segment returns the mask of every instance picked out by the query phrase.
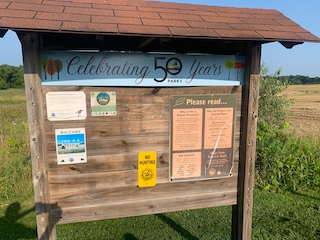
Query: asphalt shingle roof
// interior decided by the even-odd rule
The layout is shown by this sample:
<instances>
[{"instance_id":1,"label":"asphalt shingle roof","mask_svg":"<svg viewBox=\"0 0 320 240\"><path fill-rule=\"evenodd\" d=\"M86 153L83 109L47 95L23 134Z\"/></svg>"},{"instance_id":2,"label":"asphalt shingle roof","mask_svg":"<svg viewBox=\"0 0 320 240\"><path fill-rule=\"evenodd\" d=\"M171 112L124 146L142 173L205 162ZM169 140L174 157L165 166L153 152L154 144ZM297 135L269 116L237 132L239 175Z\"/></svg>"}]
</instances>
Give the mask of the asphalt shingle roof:
<instances>
[{"instance_id":1,"label":"asphalt shingle roof","mask_svg":"<svg viewBox=\"0 0 320 240\"><path fill-rule=\"evenodd\" d=\"M131 35L135 34L145 36L172 37L185 37L229 40L255 40L264 42L275 41L298 42L320 42L319 38L303 28L276 10L224 7L189 4L174 3L138 0L10 0L0 1L0 29L7 30L22 31L80 33L87 33L112 35Z\"/></svg>"}]
</instances>

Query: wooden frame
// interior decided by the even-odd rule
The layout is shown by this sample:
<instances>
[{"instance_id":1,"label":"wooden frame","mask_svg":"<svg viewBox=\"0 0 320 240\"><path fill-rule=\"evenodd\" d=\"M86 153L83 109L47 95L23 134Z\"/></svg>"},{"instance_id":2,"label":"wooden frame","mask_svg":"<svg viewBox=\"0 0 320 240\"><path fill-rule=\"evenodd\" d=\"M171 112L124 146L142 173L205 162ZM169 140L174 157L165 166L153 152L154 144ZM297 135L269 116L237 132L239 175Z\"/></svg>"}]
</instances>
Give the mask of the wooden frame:
<instances>
[{"instance_id":1,"label":"wooden frame","mask_svg":"<svg viewBox=\"0 0 320 240\"><path fill-rule=\"evenodd\" d=\"M49 91L82 91L88 94L92 91L101 91L107 88L78 87L45 87L41 86L39 59L39 48L41 40L37 33L20 33L19 36L22 43L25 72L25 80L28 114L28 120L30 128L31 153L37 218L38 233L39 239L56 239L55 225L74 222L150 214L173 211L227 205L233 205L232 239L251 239L252 204L253 198L255 150L258 97L259 91L259 74L261 50L261 43L246 42L243 52L247 57L246 81L243 86L223 87L163 88L109 88L107 90L119 92L119 107L124 113L125 108L134 115L119 116L118 121L122 121L120 128L115 128L116 122L109 123L119 132L114 135L114 147L117 151L122 148L123 154L117 155L114 149L106 149L102 151L102 146L95 140L100 136L105 137L106 131L99 131L93 127L98 120L89 117L85 122L67 122L67 126L90 127L88 148L93 150L88 152L90 161L99 165L84 169L80 165L59 167L55 166L54 142L53 131L63 125L57 123L53 123L46 120L45 94ZM175 94L236 94L238 103L236 121L235 174L231 178L179 183L168 183L168 138L165 125L168 121L168 97ZM155 188L137 189L135 181L136 168L134 161L139 151L155 151L159 152L158 182ZM139 130L135 129L130 121L132 117L142 120ZM155 109L162 118L154 119L152 123L148 125L146 121L149 115L155 116ZM68 193L64 181L82 190ZM126 102L131 93L138 96L133 102L133 106L126 106ZM118 171L119 166L111 165L115 162L130 162L131 167L121 165L122 170ZM112 185L107 182L100 184L102 179L117 179ZM111 144L110 139L104 138L102 144ZM131 135L125 131L121 128L133 129ZM147 107L148 104L158 104L153 108ZM127 211L116 211L120 206ZM145 135L149 131L157 136ZM143 137L145 141L140 141L137 136ZM116 170L108 172L107 167ZM148 198L143 197L148 192ZM105 166L106 161L111 164ZM99 144L95 149L94 144ZM127 199L129 192L131 197ZM184 201L183 207L180 201Z\"/></svg>"},{"instance_id":2,"label":"wooden frame","mask_svg":"<svg viewBox=\"0 0 320 240\"><path fill-rule=\"evenodd\" d=\"M20 34L19 36L22 46L25 84L27 103L28 120L30 136L31 159L32 163L32 172L34 188L35 203L36 207L37 229L39 239L55 239L55 228L51 221L51 216L50 193L48 178L48 164L46 158L46 153L45 136L43 104L44 104L41 93L41 80L38 73L40 72L39 61L39 39L37 33L29 33L27 34Z\"/></svg>"},{"instance_id":3,"label":"wooden frame","mask_svg":"<svg viewBox=\"0 0 320 240\"><path fill-rule=\"evenodd\" d=\"M238 189L238 204L233 206L232 239L251 239L252 219L253 194L254 182L254 173L256 149L256 136L258 113L258 102L259 92L260 70L261 48L261 44L251 43L247 49L247 58L246 81L244 85L243 96L243 103L242 107L243 109L242 122L244 123L242 126L241 146L239 170Z\"/></svg>"}]
</instances>

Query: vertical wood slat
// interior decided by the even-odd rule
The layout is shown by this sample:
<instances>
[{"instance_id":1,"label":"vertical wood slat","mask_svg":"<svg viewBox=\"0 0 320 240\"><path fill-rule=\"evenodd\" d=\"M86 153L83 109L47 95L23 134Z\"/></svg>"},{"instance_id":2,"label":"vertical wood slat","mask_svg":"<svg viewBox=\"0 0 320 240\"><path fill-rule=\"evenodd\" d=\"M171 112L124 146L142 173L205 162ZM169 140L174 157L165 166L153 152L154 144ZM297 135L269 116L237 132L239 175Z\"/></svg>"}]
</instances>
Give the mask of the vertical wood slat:
<instances>
[{"instance_id":1,"label":"vertical wood slat","mask_svg":"<svg viewBox=\"0 0 320 240\"><path fill-rule=\"evenodd\" d=\"M251 239L252 227L253 187L254 189L254 172L256 149L256 137L258 114L258 104L259 90L260 72L261 44L257 43L252 43L247 45L247 67L246 80L243 87L242 108L242 118L241 122L242 130L240 149L240 153L238 179L238 204L233 206L232 215L232 239Z\"/></svg>"},{"instance_id":2,"label":"vertical wood slat","mask_svg":"<svg viewBox=\"0 0 320 240\"><path fill-rule=\"evenodd\" d=\"M48 164L46 160L45 128L43 114L44 116L43 107L43 101L41 91L41 80L39 76L40 69L39 50L39 38L37 33L31 33L23 34L24 33L18 35L22 45L24 72L24 77L27 103L28 121L29 126L30 144L32 167L32 171L34 190L34 194L36 206L36 213L38 237L40 239L55 239L55 228L52 227L51 218L50 196L48 178Z\"/></svg>"}]
</instances>

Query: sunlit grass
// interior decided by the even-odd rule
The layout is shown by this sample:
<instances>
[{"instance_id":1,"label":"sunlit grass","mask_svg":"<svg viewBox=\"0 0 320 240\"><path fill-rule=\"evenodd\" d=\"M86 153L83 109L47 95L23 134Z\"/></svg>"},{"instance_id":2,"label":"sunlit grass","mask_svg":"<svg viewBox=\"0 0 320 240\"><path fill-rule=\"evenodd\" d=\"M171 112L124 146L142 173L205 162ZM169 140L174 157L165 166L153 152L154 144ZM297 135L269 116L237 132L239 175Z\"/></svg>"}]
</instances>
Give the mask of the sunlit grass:
<instances>
[{"instance_id":1,"label":"sunlit grass","mask_svg":"<svg viewBox=\"0 0 320 240\"><path fill-rule=\"evenodd\" d=\"M0 90L0 202L9 202L17 198L21 199L28 198L32 195L31 166L30 158L29 135L26 107L26 100L24 92L24 89L9 89L9 90Z\"/></svg>"}]
</instances>

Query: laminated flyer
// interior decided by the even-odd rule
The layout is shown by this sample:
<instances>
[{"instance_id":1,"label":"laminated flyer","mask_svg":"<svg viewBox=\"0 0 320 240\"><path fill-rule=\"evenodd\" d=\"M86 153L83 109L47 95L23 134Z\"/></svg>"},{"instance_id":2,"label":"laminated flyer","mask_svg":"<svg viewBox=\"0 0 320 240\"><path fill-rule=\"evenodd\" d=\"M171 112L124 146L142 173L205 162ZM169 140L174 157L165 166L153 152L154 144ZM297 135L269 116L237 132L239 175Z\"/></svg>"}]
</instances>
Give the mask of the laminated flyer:
<instances>
[{"instance_id":1,"label":"laminated flyer","mask_svg":"<svg viewBox=\"0 0 320 240\"><path fill-rule=\"evenodd\" d=\"M86 119L87 115L86 106L86 96L84 92L80 91L64 91L60 92L48 92L46 95L47 117L49 121L59 121L78 120L82 120Z\"/></svg>"},{"instance_id":2,"label":"laminated flyer","mask_svg":"<svg viewBox=\"0 0 320 240\"><path fill-rule=\"evenodd\" d=\"M56 148L57 158L58 164L72 164L83 163L87 162L86 145L85 128L74 128L70 129L55 129Z\"/></svg>"}]
</instances>

